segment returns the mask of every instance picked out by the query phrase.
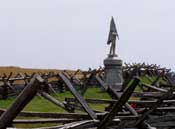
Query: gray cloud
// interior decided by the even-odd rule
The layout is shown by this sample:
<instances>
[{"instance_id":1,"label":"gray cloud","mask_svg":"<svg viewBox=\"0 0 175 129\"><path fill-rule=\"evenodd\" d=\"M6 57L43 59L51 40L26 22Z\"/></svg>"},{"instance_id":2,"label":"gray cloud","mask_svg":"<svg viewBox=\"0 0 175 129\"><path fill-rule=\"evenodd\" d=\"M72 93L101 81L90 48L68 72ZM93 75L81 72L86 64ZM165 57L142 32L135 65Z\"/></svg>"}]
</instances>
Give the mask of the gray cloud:
<instances>
[{"instance_id":1,"label":"gray cloud","mask_svg":"<svg viewBox=\"0 0 175 129\"><path fill-rule=\"evenodd\" d=\"M7 65L12 65L24 67L45 68L82 69L86 69L89 67L98 67L99 65L103 65L103 60L106 56L109 48L106 44L109 28L109 24L111 16L114 16L120 37L120 41L117 41L117 52L124 61L129 62L145 62L161 64L163 66L174 69L174 60L175 54L173 53L174 49L175 19L174 15L175 9L175 2L172 0L112 0L109 1L105 0L88 0L84 1L80 0L76 0L72 1L68 0L32 0L28 1L20 0L7 0L5 1L0 1L0 42L1 46L0 55L1 60L0 65L6 66Z\"/></svg>"}]
</instances>

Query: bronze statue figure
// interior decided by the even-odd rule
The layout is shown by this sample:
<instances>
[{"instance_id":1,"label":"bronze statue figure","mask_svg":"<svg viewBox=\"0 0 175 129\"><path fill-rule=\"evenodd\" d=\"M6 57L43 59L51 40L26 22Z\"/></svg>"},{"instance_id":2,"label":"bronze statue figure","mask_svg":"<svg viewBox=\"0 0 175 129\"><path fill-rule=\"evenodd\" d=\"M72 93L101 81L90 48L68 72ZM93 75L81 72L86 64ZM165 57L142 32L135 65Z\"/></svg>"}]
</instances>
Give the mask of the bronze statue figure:
<instances>
[{"instance_id":1,"label":"bronze statue figure","mask_svg":"<svg viewBox=\"0 0 175 129\"><path fill-rule=\"evenodd\" d=\"M113 56L111 57L117 56L115 52L116 46L116 36L119 40L119 36L117 32L117 31L113 17L112 18L110 24L110 30L107 43L108 45L111 44L109 56Z\"/></svg>"}]
</instances>

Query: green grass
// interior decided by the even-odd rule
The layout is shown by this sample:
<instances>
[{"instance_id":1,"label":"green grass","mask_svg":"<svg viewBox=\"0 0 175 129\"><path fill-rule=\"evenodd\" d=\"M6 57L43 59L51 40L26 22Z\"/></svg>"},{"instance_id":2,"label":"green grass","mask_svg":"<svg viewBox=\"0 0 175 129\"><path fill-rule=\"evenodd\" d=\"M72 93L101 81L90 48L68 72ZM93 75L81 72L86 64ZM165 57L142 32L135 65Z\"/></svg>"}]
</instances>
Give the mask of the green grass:
<instances>
[{"instance_id":1,"label":"green grass","mask_svg":"<svg viewBox=\"0 0 175 129\"><path fill-rule=\"evenodd\" d=\"M27 104L25 108L24 107L23 111L43 112L65 112L64 110L55 105L43 98L37 96L33 98L31 102ZM91 98L106 99L110 99L110 97L107 93L101 92L99 88L89 88L86 92L84 96L84 98ZM33 128L37 127L54 126L58 124L32 124L34 125L28 124L19 124L14 126L21 128ZM54 97L58 100L62 102L64 101L66 97L69 98L74 96L69 92L67 91L63 93L59 93L55 95L51 95ZM6 109L7 108L14 102L15 98L12 97L5 100L0 100L0 108ZM89 106L95 110L102 111L104 111L104 108L108 105L104 104L89 104ZM24 117L17 117L17 119L31 119L31 116L30 118ZM82 111L78 111L76 112L80 112Z\"/></svg>"},{"instance_id":2,"label":"green grass","mask_svg":"<svg viewBox=\"0 0 175 129\"><path fill-rule=\"evenodd\" d=\"M0 108L6 109L15 99L12 97L10 98L9 98L5 100L0 100Z\"/></svg>"},{"instance_id":3,"label":"green grass","mask_svg":"<svg viewBox=\"0 0 175 129\"><path fill-rule=\"evenodd\" d=\"M64 110L55 105L43 98L36 96L23 110L24 111L42 112L65 112ZM111 98L107 93L101 92L100 88L88 88L84 96L84 98L88 98L105 99L111 99ZM62 102L67 98L73 97L73 95L68 91L67 91L63 93L60 93L52 95L54 97L58 100ZM58 124L32 124L34 125L28 124L24 124L26 125L20 124L22 125L15 125L16 127L21 128L32 128L39 127L50 126L54 126ZM15 99L16 98L9 98L5 100L0 100L0 108L6 109ZM89 104L89 105L92 109L100 111L104 111L104 110L107 105L105 104ZM141 77L140 76L141 82L143 82L149 84L150 84L150 82L147 78ZM137 86L135 90L135 91L140 92L141 90L139 86ZM16 117L19 119L28 119L25 117ZM130 99L135 99L137 100L139 98L132 98ZM164 80L160 79L159 82L161 82ZM157 79L153 77L152 80L153 80ZM82 111L78 111L76 112L80 112ZM131 80L130 85L132 82Z\"/></svg>"},{"instance_id":4,"label":"green grass","mask_svg":"<svg viewBox=\"0 0 175 129\"><path fill-rule=\"evenodd\" d=\"M45 99L43 98L41 98L37 96L24 108L24 111L28 111L45 112L63 112L64 110L56 106ZM110 96L106 93L100 92L100 89L96 88L89 88L84 96L84 98L96 98L101 99L99 98L104 99L110 99ZM63 93L59 93L55 95L51 95L54 97L58 100L62 102L64 101L66 97L69 98L74 96L69 92L67 91ZM3 108L4 109L8 107L15 99L16 98L9 98L5 100L0 100L0 108ZM94 107L96 107L95 105Z\"/></svg>"}]
</instances>

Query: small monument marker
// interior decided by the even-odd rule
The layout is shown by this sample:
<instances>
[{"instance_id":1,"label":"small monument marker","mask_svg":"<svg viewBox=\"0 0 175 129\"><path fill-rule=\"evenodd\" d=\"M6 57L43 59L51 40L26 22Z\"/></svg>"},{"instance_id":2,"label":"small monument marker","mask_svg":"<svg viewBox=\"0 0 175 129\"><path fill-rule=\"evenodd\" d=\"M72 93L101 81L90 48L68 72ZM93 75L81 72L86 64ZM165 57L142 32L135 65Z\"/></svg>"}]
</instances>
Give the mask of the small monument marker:
<instances>
[{"instance_id":1,"label":"small monument marker","mask_svg":"<svg viewBox=\"0 0 175 129\"><path fill-rule=\"evenodd\" d=\"M105 70L104 80L106 84L110 86L114 89L118 91L121 91L123 82L122 69L122 61L118 56L116 53L116 38L120 39L119 38L119 37L116 27L113 17L112 17L110 25L110 30L107 43L108 45L112 45L110 47L110 51L107 58L104 61L104 65L105 67L104 72Z\"/></svg>"}]
</instances>

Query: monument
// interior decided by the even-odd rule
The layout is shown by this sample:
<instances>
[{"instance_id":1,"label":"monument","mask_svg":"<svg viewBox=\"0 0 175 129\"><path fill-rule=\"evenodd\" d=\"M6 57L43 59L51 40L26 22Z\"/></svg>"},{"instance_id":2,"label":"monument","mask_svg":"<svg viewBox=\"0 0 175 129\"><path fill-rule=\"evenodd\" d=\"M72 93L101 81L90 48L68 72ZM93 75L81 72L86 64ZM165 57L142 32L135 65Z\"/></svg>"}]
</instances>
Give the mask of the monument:
<instances>
[{"instance_id":1,"label":"monument","mask_svg":"<svg viewBox=\"0 0 175 129\"><path fill-rule=\"evenodd\" d=\"M112 18L110 24L110 30L107 43L108 45L112 45L110 47L110 51L107 58L104 61L104 67L105 65L104 72L104 80L107 85L112 87L114 89L118 91L121 91L123 82L122 69L122 61L118 56L116 53L116 36L119 40L119 35L118 35L115 23L113 17Z\"/></svg>"}]
</instances>

